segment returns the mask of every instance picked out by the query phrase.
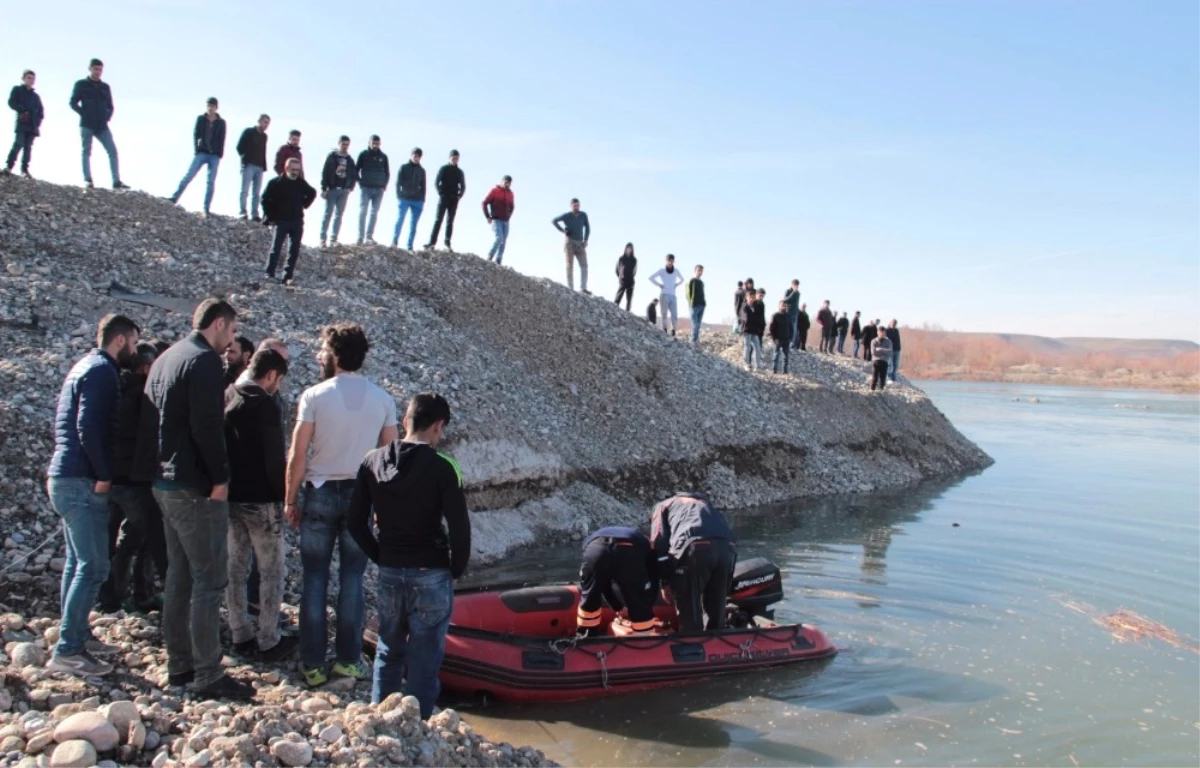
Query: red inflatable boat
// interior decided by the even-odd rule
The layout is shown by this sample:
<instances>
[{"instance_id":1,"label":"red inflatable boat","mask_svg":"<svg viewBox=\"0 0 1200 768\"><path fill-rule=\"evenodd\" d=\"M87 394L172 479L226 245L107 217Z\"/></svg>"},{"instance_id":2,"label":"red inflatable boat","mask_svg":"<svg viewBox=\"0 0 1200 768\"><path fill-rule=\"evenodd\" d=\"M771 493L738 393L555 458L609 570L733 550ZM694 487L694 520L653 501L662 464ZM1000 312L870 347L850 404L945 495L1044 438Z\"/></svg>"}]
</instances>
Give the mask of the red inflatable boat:
<instances>
[{"instance_id":1,"label":"red inflatable boat","mask_svg":"<svg viewBox=\"0 0 1200 768\"><path fill-rule=\"evenodd\" d=\"M819 629L801 624L777 625L769 606L783 598L779 568L758 557L738 565L730 595L729 627L717 632L677 634L675 608L660 601L655 610L663 628L654 634L629 635L628 626L605 605L602 623L609 635L582 639L575 637L579 591L577 585L557 585L470 589L457 592L440 677L444 689L462 694L487 694L499 700L529 702L562 701L680 684L713 676L832 658L838 652Z\"/></svg>"}]
</instances>

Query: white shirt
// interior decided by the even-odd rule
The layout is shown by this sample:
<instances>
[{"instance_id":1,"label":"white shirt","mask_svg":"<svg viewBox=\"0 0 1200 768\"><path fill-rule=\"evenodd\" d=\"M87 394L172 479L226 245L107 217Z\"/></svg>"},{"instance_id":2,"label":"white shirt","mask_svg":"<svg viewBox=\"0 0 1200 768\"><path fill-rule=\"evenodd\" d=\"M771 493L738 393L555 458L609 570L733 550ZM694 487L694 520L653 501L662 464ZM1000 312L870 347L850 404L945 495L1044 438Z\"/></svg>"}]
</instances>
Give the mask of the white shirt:
<instances>
[{"instance_id":1,"label":"white shirt","mask_svg":"<svg viewBox=\"0 0 1200 768\"><path fill-rule=\"evenodd\" d=\"M649 280L660 287L662 295L676 296L677 287L683 283L684 279L677 268L670 272L664 267L650 276Z\"/></svg>"},{"instance_id":2,"label":"white shirt","mask_svg":"<svg viewBox=\"0 0 1200 768\"><path fill-rule=\"evenodd\" d=\"M327 481L354 479L366 453L376 448L381 430L397 424L395 401L386 391L355 373L342 373L303 391L299 400L298 421L313 423L314 429L310 444L305 480L318 488Z\"/></svg>"}]
</instances>

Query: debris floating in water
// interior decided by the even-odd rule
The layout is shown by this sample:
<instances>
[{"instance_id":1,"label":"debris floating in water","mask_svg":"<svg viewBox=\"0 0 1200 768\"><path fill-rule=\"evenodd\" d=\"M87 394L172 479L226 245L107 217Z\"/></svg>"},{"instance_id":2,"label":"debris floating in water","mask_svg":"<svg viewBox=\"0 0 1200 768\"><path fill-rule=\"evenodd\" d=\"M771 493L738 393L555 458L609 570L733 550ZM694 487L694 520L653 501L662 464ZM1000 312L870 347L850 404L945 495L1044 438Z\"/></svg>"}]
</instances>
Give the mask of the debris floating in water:
<instances>
[{"instance_id":1,"label":"debris floating in water","mask_svg":"<svg viewBox=\"0 0 1200 768\"><path fill-rule=\"evenodd\" d=\"M1118 643L1143 643L1149 640L1155 639L1172 646L1200 654L1200 642L1193 638L1181 634L1162 623L1147 618L1131 610L1123 608L1110 612L1103 612L1089 604L1074 600L1060 594L1051 596L1054 600L1069 609L1089 617L1093 623L1105 628Z\"/></svg>"}]
</instances>

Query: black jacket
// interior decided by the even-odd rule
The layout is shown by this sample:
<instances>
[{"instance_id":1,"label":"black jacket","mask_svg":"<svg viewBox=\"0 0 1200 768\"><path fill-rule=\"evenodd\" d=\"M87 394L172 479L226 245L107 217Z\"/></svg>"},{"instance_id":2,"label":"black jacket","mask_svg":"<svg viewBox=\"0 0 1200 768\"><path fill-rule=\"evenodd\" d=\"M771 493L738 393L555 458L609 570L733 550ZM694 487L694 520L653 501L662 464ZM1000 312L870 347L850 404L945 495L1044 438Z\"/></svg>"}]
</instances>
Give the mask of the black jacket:
<instances>
[{"instance_id":1,"label":"black jacket","mask_svg":"<svg viewBox=\"0 0 1200 768\"><path fill-rule=\"evenodd\" d=\"M745 298L746 295L744 290L739 290L735 292L735 315L741 318L742 309L746 303Z\"/></svg>"},{"instance_id":2,"label":"black jacket","mask_svg":"<svg viewBox=\"0 0 1200 768\"><path fill-rule=\"evenodd\" d=\"M769 335L778 345L785 346L789 344L791 340L791 323L789 318L787 312L777 312L772 315L769 328Z\"/></svg>"},{"instance_id":3,"label":"black jacket","mask_svg":"<svg viewBox=\"0 0 1200 768\"><path fill-rule=\"evenodd\" d=\"M831 310L827 308L823 308L818 311L817 320L818 324L822 327L824 334L830 334L834 331L835 319Z\"/></svg>"},{"instance_id":4,"label":"black jacket","mask_svg":"<svg viewBox=\"0 0 1200 768\"><path fill-rule=\"evenodd\" d=\"M293 180L284 175L270 179L267 184L261 200L265 223L303 221L305 209L309 207L317 196L316 190L301 176Z\"/></svg>"},{"instance_id":5,"label":"black jacket","mask_svg":"<svg viewBox=\"0 0 1200 768\"><path fill-rule=\"evenodd\" d=\"M762 337L766 329L765 307L763 302L745 303L740 312L741 328L743 333Z\"/></svg>"},{"instance_id":6,"label":"black jacket","mask_svg":"<svg viewBox=\"0 0 1200 768\"><path fill-rule=\"evenodd\" d=\"M264 132L259 130L257 126L252 126L243 131L235 148L241 158L242 165L260 167L265 171L267 167L266 155L267 151L268 135Z\"/></svg>"},{"instance_id":7,"label":"black jacket","mask_svg":"<svg viewBox=\"0 0 1200 768\"><path fill-rule=\"evenodd\" d=\"M252 382L232 385L227 391L224 419L224 431L231 472L229 495L229 502L254 503L275 503L284 501L286 458L282 415L274 397Z\"/></svg>"},{"instance_id":8,"label":"black jacket","mask_svg":"<svg viewBox=\"0 0 1200 768\"><path fill-rule=\"evenodd\" d=\"M136 481L156 480L185 487L207 497L213 486L228 483L230 474L223 429L223 366L221 358L198 331L170 347L153 364L147 380L140 414L138 440L157 446L157 452L148 452L145 460L139 455L131 478Z\"/></svg>"},{"instance_id":9,"label":"black jacket","mask_svg":"<svg viewBox=\"0 0 1200 768\"><path fill-rule=\"evenodd\" d=\"M349 154L342 156L335 150L328 155L323 168L321 179L321 190L325 191L334 188L341 188L352 190L357 179L357 169L353 158Z\"/></svg>"},{"instance_id":10,"label":"black jacket","mask_svg":"<svg viewBox=\"0 0 1200 768\"><path fill-rule=\"evenodd\" d=\"M838 318L835 323L835 327L839 335L844 335L848 332L849 326L849 320L846 318Z\"/></svg>"},{"instance_id":11,"label":"black jacket","mask_svg":"<svg viewBox=\"0 0 1200 768\"><path fill-rule=\"evenodd\" d=\"M465 176L461 168L451 163L447 163L441 167L436 177L435 184L439 197L448 200L459 200L465 192Z\"/></svg>"},{"instance_id":12,"label":"black jacket","mask_svg":"<svg viewBox=\"0 0 1200 768\"><path fill-rule=\"evenodd\" d=\"M647 306L646 317L649 323L654 324L657 322L657 306L653 301Z\"/></svg>"},{"instance_id":13,"label":"black jacket","mask_svg":"<svg viewBox=\"0 0 1200 768\"><path fill-rule=\"evenodd\" d=\"M805 334L811 326L811 322L808 314L805 310L800 310L797 319L797 329L800 334Z\"/></svg>"},{"instance_id":14,"label":"black jacket","mask_svg":"<svg viewBox=\"0 0 1200 768\"><path fill-rule=\"evenodd\" d=\"M44 117L44 109L40 97L34 89L28 88L23 84L13 87L7 104L16 112L15 133L31 133L35 136L40 135L40 125Z\"/></svg>"},{"instance_id":15,"label":"black jacket","mask_svg":"<svg viewBox=\"0 0 1200 768\"><path fill-rule=\"evenodd\" d=\"M652 512L650 541L661 562L677 560L691 543L697 540L724 540L732 544L736 544L736 538L722 514L711 505L703 495L685 492L659 503Z\"/></svg>"},{"instance_id":16,"label":"black jacket","mask_svg":"<svg viewBox=\"0 0 1200 768\"><path fill-rule=\"evenodd\" d=\"M449 568L454 579L465 573L471 550L471 526L458 465L449 457L424 444L397 440L367 454L359 470L347 514L347 529L370 559L382 567L409 568ZM377 540L371 525L371 514L380 533Z\"/></svg>"},{"instance_id":17,"label":"black jacket","mask_svg":"<svg viewBox=\"0 0 1200 768\"><path fill-rule=\"evenodd\" d=\"M400 199L423 202L426 198L426 175L424 167L411 161L402 165L398 173L396 191Z\"/></svg>"},{"instance_id":18,"label":"black jacket","mask_svg":"<svg viewBox=\"0 0 1200 768\"><path fill-rule=\"evenodd\" d=\"M897 327L889 327L886 331L886 336L891 342L893 351L897 352L901 351L901 344L899 328Z\"/></svg>"},{"instance_id":19,"label":"black jacket","mask_svg":"<svg viewBox=\"0 0 1200 768\"><path fill-rule=\"evenodd\" d=\"M358 180L363 188L386 188L390 182L390 169L388 157L382 150L372 149L365 149L358 155L357 162Z\"/></svg>"},{"instance_id":20,"label":"black jacket","mask_svg":"<svg viewBox=\"0 0 1200 768\"><path fill-rule=\"evenodd\" d=\"M637 258L633 255L623 254L619 258L616 267L616 274L621 285L629 286L634 284L637 267Z\"/></svg>"},{"instance_id":21,"label":"black jacket","mask_svg":"<svg viewBox=\"0 0 1200 768\"><path fill-rule=\"evenodd\" d=\"M139 452L138 436L140 427L140 415L147 376L136 374L130 371L122 371L120 378L121 391L118 406L117 426L114 443L112 463L113 482L117 484L131 484L133 471ZM151 444L141 444L142 451L151 451L147 458L152 463L154 459Z\"/></svg>"},{"instance_id":22,"label":"black jacket","mask_svg":"<svg viewBox=\"0 0 1200 768\"><path fill-rule=\"evenodd\" d=\"M110 88L106 82L93 80L89 77L76 81L71 97L70 106L80 117L80 126L95 131L100 131L106 128L114 113L114 106Z\"/></svg>"},{"instance_id":23,"label":"black jacket","mask_svg":"<svg viewBox=\"0 0 1200 768\"><path fill-rule=\"evenodd\" d=\"M850 328L850 333L853 339L857 340L861 340L862 336L862 329L859 318L855 317L852 322Z\"/></svg>"},{"instance_id":24,"label":"black jacket","mask_svg":"<svg viewBox=\"0 0 1200 768\"><path fill-rule=\"evenodd\" d=\"M870 344L877 336L877 327L869 322L867 325L863 326L862 333L862 341L864 345L864 359L868 359L870 356Z\"/></svg>"},{"instance_id":25,"label":"black jacket","mask_svg":"<svg viewBox=\"0 0 1200 768\"><path fill-rule=\"evenodd\" d=\"M206 115L202 114L197 119L194 128L194 149L196 154L214 154L222 158L226 135L226 123L218 114L211 123L211 138L209 134L209 122Z\"/></svg>"}]
</instances>

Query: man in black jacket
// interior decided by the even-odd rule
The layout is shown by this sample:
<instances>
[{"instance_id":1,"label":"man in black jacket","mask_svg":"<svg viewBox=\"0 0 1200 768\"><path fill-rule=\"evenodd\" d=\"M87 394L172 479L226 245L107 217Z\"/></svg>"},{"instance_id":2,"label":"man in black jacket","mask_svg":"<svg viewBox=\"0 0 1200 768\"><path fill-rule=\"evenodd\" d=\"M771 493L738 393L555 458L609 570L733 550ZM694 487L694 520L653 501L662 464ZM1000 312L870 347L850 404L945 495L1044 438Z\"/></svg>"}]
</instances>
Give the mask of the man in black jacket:
<instances>
[{"instance_id":1,"label":"man in black jacket","mask_svg":"<svg viewBox=\"0 0 1200 768\"><path fill-rule=\"evenodd\" d=\"M301 161L292 157L286 163L284 175L273 178L267 184L262 200L265 223L277 227L266 267L266 278L272 281L276 279L276 269L284 240L290 239L287 261L284 268L283 281L288 284L292 283L303 233L304 212L316 198L316 190L301 176Z\"/></svg>"},{"instance_id":2,"label":"man in black jacket","mask_svg":"<svg viewBox=\"0 0 1200 768\"><path fill-rule=\"evenodd\" d=\"M40 125L44 116L44 110L40 97L33 88L37 75L31 70L24 70L22 77L22 83L12 88L8 102L9 107L16 112L15 137L13 145L7 157L3 172L4 176L10 174L16 162L18 154L22 152L21 172L23 176L30 178L29 168L33 141L40 133Z\"/></svg>"},{"instance_id":3,"label":"man in black jacket","mask_svg":"<svg viewBox=\"0 0 1200 768\"><path fill-rule=\"evenodd\" d=\"M374 704L398 691L418 698L422 718L430 717L440 689L438 675L453 604L453 584L466 570L471 550L471 527L460 468L451 457L436 450L451 419L450 404L438 394L422 393L411 398L404 418L405 436L368 453L359 469L347 514L346 527L369 559L379 565L379 592L376 603L380 621L372 694ZM379 533L377 539L372 530L372 514Z\"/></svg>"},{"instance_id":4,"label":"man in black jacket","mask_svg":"<svg viewBox=\"0 0 1200 768\"><path fill-rule=\"evenodd\" d=\"M207 167L207 181L203 209L204 215L208 217L213 196L216 175L223 152L226 134L226 124L217 111L218 101L214 96L207 100L206 112L196 118L193 135L194 158L188 170L176 190L168 199L173 203L177 203L192 180L202 167Z\"/></svg>"},{"instance_id":5,"label":"man in black jacket","mask_svg":"<svg viewBox=\"0 0 1200 768\"><path fill-rule=\"evenodd\" d=\"M381 138L377 135L371 135L368 149L360 153L357 160L357 167L360 190L360 211L357 244L362 245L366 242L374 244L373 236L378 214L386 188L390 181L390 169L387 155L381 151ZM368 209L370 209L368 222Z\"/></svg>"},{"instance_id":6,"label":"man in black jacket","mask_svg":"<svg viewBox=\"0 0 1200 768\"><path fill-rule=\"evenodd\" d=\"M838 354L844 354L844 345L849 329L849 321L845 312L842 312L835 325L837 339L836 346L836 350Z\"/></svg>"},{"instance_id":7,"label":"man in black jacket","mask_svg":"<svg viewBox=\"0 0 1200 768\"><path fill-rule=\"evenodd\" d=\"M652 326L657 324L657 309L659 301L659 298L654 298L647 307L646 314L646 319Z\"/></svg>"},{"instance_id":8,"label":"man in black jacket","mask_svg":"<svg viewBox=\"0 0 1200 768\"><path fill-rule=\"evenodd\" d=\"M623 296L626 300L626 310L630 312L634 290L637 267L637 260L633 243L628 241L616 265L616 274L620 285L614 302L619 306Z\"/></svg>"},{"instance_id":9,"label":"man in black jacket","mask_svg":"<svg viewBox=\"0 0 1200 768\"><path fill-rule=\"evenodd\" d=\"M285 572L282 509L285 486L286 451L282 414L274 400L288 368L288 361L276 351L269 349L254 353L249 369L250 381L233 384L226 398L224 429L231 471L229 490L228 581L226 596L229 622L235 651L242 656L257 656L270 663L281 661L298 645L298 638L280 638L279 618ZM247 602L247 585L252 557L256 560L260 576L259 611L257 635L252 627Z\"/></svg>"},{"instance_id":10,"label":"man in black jacket","mask_svg":"<svg viewBox=\"0 0 1200 768\"><path fill-rule=\"evenodd\" d=\"M343 215L349 195L353 191L357 178L357 170L354 160L349 154L350 138L344 135L339 138L338 148L328 155L322 171L321 184L321 196L326 202L320 232L320 244L323 249L328 243L337 244ZM333 220L332 240L327 242L327 234L332 216Z\"/></svg>"},{"instance_id":11,"label":"man in black jacket","mask_svg":"<svg viewBox=\"0 0 1200 768\"><path fill-rule=\"evenodd\" d=\"M762 369L765 365L763 358L762 339L766 329L765 309L757 291L747 288L745 295L745 301L741 309L740 322L741 333L744 341L744 363L747 371L754 370L756 366L753 362L754 355L757 354L757 369Z\"/></svg>"},{"instance_id":12,"label":"man in black jacket","mask_svg":"<svg viewBox=\"0 0 1200 768\"><path fill-rule=\"evenodd\" d=\"M436 244L444 217L446 217L446 227L445 246L448 251L452 251L451 242L458 202L465 193L465 175L458 165L460 156L458 149L452 149L449 156L449 162L440 169L436 178L435 184L439 199L435 223L429 242L425 245L425 249L433 249Z\"/></svg>"},{"instance_id":13,"label":"man in black jacket","mask_svg":"<svg viewBox=\"0 0 1200 768\"><path fill-rule=\"evenodd\" d=\"M820 327L821 337L819 351L823 353L832 353L835 334L836 319L829 305L829 300L825 300L817 314L817 322Z\"/></svg>"},{"instance_id":14,"label":"man in black jacket","mask_svg":"<svg viewBox=\"0 0 1200 768\"><path fill-rule=\"evenodd\" d=\"M685 492L659 503L652 512L650 542L658 556L659 574L667 583L678 614L680 632L691 632L720 630L725 624L725 605L736 562L736 539L723 515L710 504L705 496L699 493Z\"/></svg>"},{"instance_id":15,"label":"man in black jacket","mask_svg":"<svg viewBox=\"0 0 1200 768\"><path fill-rule=\"evenodd\" d=\"M792 343L792 350L806 351L807 338L811 325L811 321L806 309L806 303L801 303L798 312L796 324L796 335Z\"/></svg>"},{"instance_id":16,"label":"man in black jacket","mask_svg":"<svg viewBox=\"0 0 1200 768\"><path fill-rule=\"evenodd\" d=\"M780 302L778 311L772 316L769 327L769 334L774 343L773 366L773 373L780 373L780 361L782 357L784 375L788 373L789 353L791 339L792 325L789 315L789 302L785 299Z\"/></svg>"},{"instance_id":17,"label":"man in black jacket","mask_svg":"<svg viewBox=\"0 0 1200 768\"><path fill-rule=\"evenodd\" d=\"M899 366L901 349L901 340L897 319L892 319L889 324L886 331L887 337L891 343L891 361L888 374L892 382L896 382L896 374Z\"/></svg>"},{"instance_id":18,"label":"man in black jacket","mask_svg":"<svg viewBox=\"0 0 1200 768\"><path fill-rule=\"evenodd\" d=\"M391 244L393 248L397 247L406 216L411 210L412 216L407 246L408 251L413 249L417 227L426 197L426 177L425 170L421 164L423 152L419 147L413 149L410 158L410 162L404 164L398 172L396 192L399 200L399 213Z\"/></svg>"},{"instance_id":19,"label":"man in black jacket","mask_svg":"<svg viewBox=\"0 0 1200 768\"><path fill-rule=\"evenodd\" d=\"M108 125L114 115L114 105L110 87L101 79L104 67L100 59L91 59L89 66L89 76L76 82L69 102L73 111L80 115L80 129L82 144L82 166L85 184L89 188L94 187L90 162L93 138L100 142L109 157L113 188L117 190L130 189L120 179L118 155L112 135Z\"/></svg>"},{"instance_id":20,"label":"man in black jacket","mask_svg":"<svg viewBox=\"0 0 1200 768\"><path fill-rule=\"evenodd\" d=\"M221 663L220 608L228 580L227 538L229 523L228 495L230 472L223 431L223 367L220 355L237 336L237 312L227 301L211 298L200 303L193 316L193 332L165 352L150 369L140 416L139 438L157 446L157 451L135 466L134 477L153 481L153 494L163 512L168 556L162 628L168 659L168 684L177 687L193 683L199 694L207 698L251 699L255 689L224 674Z\"/></svg>"},{"instance_id":21,"label":"man in black jacket","mask_svg":"<svg viewBox=\"0 0 1200 768\"><path fill-rule=\"evenodd\" d=\"M247 219L247 194L251 192L251 204L252 220L256 222L260 221L260 195L267 166L266 156L268 137L266 131L270 124L270 116L262 114L255 125L245 129L240 137L236 148L241 160L241 188L239 200L239 214L242 219Z\"/></svg>"},{"instance_id":22,"label":"man in black jacket","mask_svg":"<svg viewBox=\"0 0 1200 768\"><path fill-rule=\"evenodd\" d=\"M870 362L872 359L872 343L876 336L876 332L878 327L878 321L872 321L868 320L867 324L862 327L863 347L864 361Z\"/></svg>"},{"instance_id":23,"label":"man in black jacket","mask_svg":"<svg viewBox=\"0 0 1200 768\"><path fill-rule=\"evenodd\" d=\"M860 319L861 311L856 311L852 320L850 328L850 334L853 340L853 348L852 357L857 359L859 350L863 337Z\"/></svg>"}]
</instances>

